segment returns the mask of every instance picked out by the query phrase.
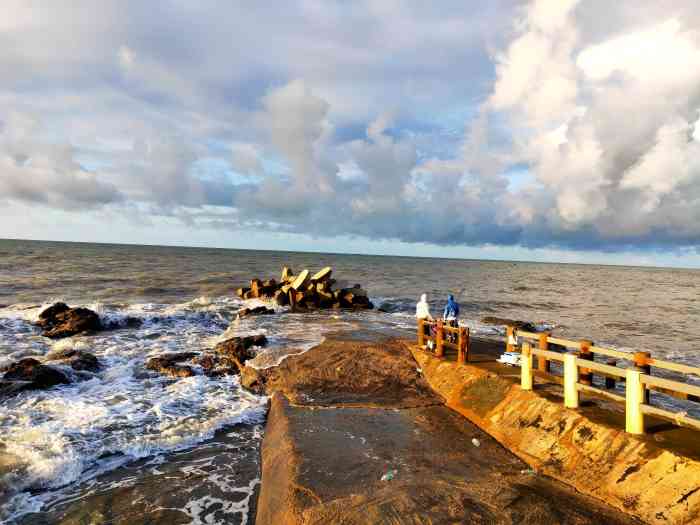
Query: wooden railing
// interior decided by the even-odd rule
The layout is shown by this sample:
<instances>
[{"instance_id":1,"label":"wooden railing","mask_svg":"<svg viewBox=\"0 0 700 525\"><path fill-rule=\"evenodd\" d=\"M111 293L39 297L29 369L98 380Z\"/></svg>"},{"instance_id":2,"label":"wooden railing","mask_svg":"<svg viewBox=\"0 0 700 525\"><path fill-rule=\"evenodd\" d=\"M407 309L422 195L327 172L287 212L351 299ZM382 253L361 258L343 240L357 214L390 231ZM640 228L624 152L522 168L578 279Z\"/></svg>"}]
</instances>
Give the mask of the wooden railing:
<instances>
[{"instance_id":1,"label":"wooden railing","mask_svg":"<svg viewBox=\"0 0 700 525\"><path fill-rule=\"evenodd\" d=\"M557 378L564 385L564 405L571 408L578 408L580 392L595 393L625 404L626 420L626 432L641 435L645 430L644 416L648 414L662 417L678 424L700 430L700 420L690 417L684 412L675 412L650 405L650 391L655 391L678 398L696 402L700 401L700 387L688 383L651 375L651 366L680 374L690 374L700 377L700 368L653 358L649 352L625 352L596 346L589 340L574 341L553 337L548 333L532 333L507 327L507 351L516 351L518 337L524 339L521 349L521 388L532 391L534 374ZM551 373L550 362L561 362L563 367L563 378ZM625 397L611 391L619 380L625 381ZM605 378L605 389L593 386L593 373ZM607 357L606 363L593 361L595 355ZM567 351L565 353L552 351L553 344ZM630 362L625 369L618 366L620 361ZM537 341L537 348L533 348L531 341ZM534 367L534 357L537 357L537 368Z\"/></svg>"},{"instance_id":2,"label":"wooden railing","mask_svg":"<svg viewBox=\"0 0 700 525\"><path fill-rule=\"evenodd\" d=\"M470 336L469 329L465 327L452 327L445 324L443 320L431 321L427 321L419 318L417 323L418 343L420 347L426 346L428 341L433 341L435 350L435 355L443 358L445 347L451 348L457 350L457 359L458 363L463 364L469 361L469 348ZM430 328L434 335L426 332L426 328Z\"/></svg>"}]
</instances>

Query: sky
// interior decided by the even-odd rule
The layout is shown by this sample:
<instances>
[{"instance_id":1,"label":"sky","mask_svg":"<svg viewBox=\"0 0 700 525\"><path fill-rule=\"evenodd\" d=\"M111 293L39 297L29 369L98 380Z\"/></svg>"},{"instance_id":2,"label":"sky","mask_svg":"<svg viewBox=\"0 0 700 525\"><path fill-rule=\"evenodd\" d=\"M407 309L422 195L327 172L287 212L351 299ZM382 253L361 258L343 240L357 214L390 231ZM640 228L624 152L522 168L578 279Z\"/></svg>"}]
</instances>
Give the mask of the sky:
<instances>
[{"instance_id":1,"label":"sky","mask_svg":"<svg viewBox=\"0 0 700 525\"><path fill-rule=\"evenodd\" d=\"M360 1L303 0L245 2L116 0L60 2L4 0L0 26L0 238L13 238L571 262L700 267L700 14L692 1L648 2L626 0Z\"/></svg>"}]
</instances>

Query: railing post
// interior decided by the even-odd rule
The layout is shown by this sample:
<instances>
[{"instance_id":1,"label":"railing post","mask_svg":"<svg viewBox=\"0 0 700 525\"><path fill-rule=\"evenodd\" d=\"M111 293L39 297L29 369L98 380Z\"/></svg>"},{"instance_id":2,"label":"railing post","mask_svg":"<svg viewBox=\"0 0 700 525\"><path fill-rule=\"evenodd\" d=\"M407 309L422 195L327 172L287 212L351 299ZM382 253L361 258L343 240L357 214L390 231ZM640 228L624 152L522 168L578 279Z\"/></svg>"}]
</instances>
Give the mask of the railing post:
<instances>
[{"instance_id":1,"label":"railing post","mask_svg":"<svg viewBox=\"0 0 700 525\"><path fill-rule=\"evenodd\" d=\"M644 434L644 417L642 409L645 387L641 380L642 373L634 369L627 369L626 374L626 432L633 434Z\"/></svg>"},{"instance_id":2,"label":"railing post","mask_svg":"<svg viewBox=\"0 0 700 525\"><path fill-rule=\"evenodd\" d=\"M444 334L443 321L439 319L436 324L436 328L435 343L436 349L435 353L437 357L442 357L444 354Z\"/></svg>"},{"instance_id":3,"label":"railing post","mask_svg":"<svg viewBox=\"0 0 700 525\"><path fill-rule=\"evenodd\" d=\"M593 347L593 342L589 340L581 340L580 343L580 359L585 360L594 361L594 355L590 349L592 345ZM579 380L581 384L588 385L592 385L593 379L592 372L590 369L582 368L581 367Z\"/></svg>"},{"instance_id":4,"label":"railing post","mask_svg":"<svg viewBox=\"0 0 700 525\"><path fill-rule=\"evenodd\" d=\"M605 378L605 385L606 389L615 389L616 387L616 378L607 376ZM607 365L610 366L616 367L618 362L614 359L608 359L607 361Z\"/></svg>"},{"instance_id":5,"label":"railing post","mask_svg":"<svg viewBox=\"0 0 700 525\"><path fill-rule=\"evenodd\" d=\"M458 335L458 364L464 364L467 362L468 340L468 331L465 327L460 327Z\"/></svg>"},{"instance_id":6,"label":"railing post","mask_svg":"<svg viewBox=\"0 0 700 525\"><path fill-rule=\"evenodd\" d=\"M513 352L514 350L514 346L512 342L515 338L515 328L512 326L507 326L506 331L506 351L509 352Z\"/></svg>"},{"instance_id":7,"label":"railing post","mask_svg":"<svg viewBox=\"0 0 700 525\"><path fill-rule=\"evenodd\" d=\"M579 375L577 361L577 355L574 353L568 353L564 355L564 401L567 408L579 408L579 393L577 387L579 380Z\"/></svg>"},{"instance_id":8,"label":"railing post","mask_svg":"<svg viewBox=\"0 0 700 525\"><path fill-rule=\"evenodd\" d=\"M633 357L636 370L644 374L650 375L651 371L651 368L647 361L651 358L651 353L646 351L641 351L639 352L635 352ZM644 403L649 404L650 402L650 390L645 389L644 398Z\"/></svg>"},{"instance_id":9,"label":"railing post","mask_svg":"<svg viewBox=\"0 0 700 525\"><path fill-rule=\"evenodd\" d=\"M533 371L532 373L533 358L531 346L529 342L524 342L522 346L521 355L521 388L524 390L533 390Z\"/></svg>"},{"instance_id":10,"label":"railing post","mask_svg":"<svg viewBox=\"0 0 700 525\"><path fill-rule=\"evenodd\" d=\"M417 336L418 342L419 347L423 347L425 343L424 336L425 338L424 319L423 320L422 318L417 320L417 324L418 332Z\"/></svg>"},{"instance_id":11,"label":"railing post","mask_svg":"<svg viewBox=\"0 0 700 525\"><path fill-rule=\"evenodd\" d=\"M538 356L538 370L544 372L549 373L551 364L544 356ZM548 339L551 334L548 332L544 332L539 335L539 349L544 350L549 350Z\"/></svg>"}]
</instances>

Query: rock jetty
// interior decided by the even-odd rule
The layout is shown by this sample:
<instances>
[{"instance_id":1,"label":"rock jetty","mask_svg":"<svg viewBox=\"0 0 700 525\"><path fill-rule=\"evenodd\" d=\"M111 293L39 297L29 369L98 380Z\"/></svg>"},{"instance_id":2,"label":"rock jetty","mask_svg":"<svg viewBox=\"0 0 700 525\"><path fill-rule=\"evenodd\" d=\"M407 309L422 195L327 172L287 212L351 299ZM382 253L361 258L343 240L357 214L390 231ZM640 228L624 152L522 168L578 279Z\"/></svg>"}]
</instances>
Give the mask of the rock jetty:
<instances>
[{"instance_id":1,"label":"rock jetty","mask_svg":"<svg viewBox=\"0 0 700 525\"><path fill-rule=\"evenodd\" d=\"M290 267L284 267L279 281L273 278L265 280L255 278L250 281L250 286L237 289L236 294L243 299L257 299L274 300L279 306L289 306L293 308L322 309L336 308L355 309L372 309L373 305L366 292L360 284L356 284L352 287L333 288L338 283L332 277L332 267L326 267L312 275L307 268L295 275Z\"/></svg>"}]
</instances>

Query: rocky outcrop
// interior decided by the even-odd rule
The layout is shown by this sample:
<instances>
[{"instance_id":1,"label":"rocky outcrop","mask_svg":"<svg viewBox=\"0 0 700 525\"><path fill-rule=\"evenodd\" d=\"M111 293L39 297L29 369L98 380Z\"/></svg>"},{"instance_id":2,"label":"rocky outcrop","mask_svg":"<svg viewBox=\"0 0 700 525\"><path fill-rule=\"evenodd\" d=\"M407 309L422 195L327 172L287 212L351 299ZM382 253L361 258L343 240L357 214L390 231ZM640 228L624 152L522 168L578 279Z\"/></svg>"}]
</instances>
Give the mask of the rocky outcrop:
<instances>
[{"instance_id":1,"label":"rocky outcrop","mask_svg":"<svg viewBox=\"0 0 700 525\"><path fill-rule=\"evenodd\" d=\"M44 365L37 360L32 358L26 358L9 365L4 371L2 379L0 382L0 397L14 394L24 390L47 389L57 385L65 384L69 384L70 380L62 371L50 366Z\"/></svg>"},{"instance_id":2,"label":"rocky outcrop","mask_svg":"<svg viewBox=\"0 0 700 525\"><path fill-rule=\"evenodd\" d=\"M481 323L485 324L501 326L512 326L519 330L530 332L537 332L539 331L536 325L530 322L523 321L497 317L493 316L486 316L481 319Z\"/></svg>"},{"instance_id":3,"label":"rocky outcrop","mask_svg":"<svg viewBox=\"0 0 700 525\"><path fill-rule=\"evenodd\" d=\"M63 303L56 303L40 313L36 324L43 329L43 335L50 338L57 339L83 333L92 333L103 329L99 316L93 311L83 307L72 308Z\"/></svg>"},{"instance_id":4,"label":"rocky outcrop","mask_svg":"<svg viewBox=\"0 0 700 525\"><path fill-rule=\"evenodd\" d=\"M190 352L175 353L165 354L148 359L146 363L146 368L156 372L174 377L190 377L196 375L190 366L178 364L182 362L190 360L196 357L198 353Z\"/></svg>"},{"instance_id":5,"label":"rocky outcrop","mask_svg":"<svg viewBox=\"0 0 700 525\"><path fill-rule=\"evenodd\" d=\"M82 371L97 372L102 368L97 357L90 353L74 349L67 349L57 352L49 353L46 357L46 361L58 361L67 364L77 371Z\"/></svg>"},{"instance_id":6,"label":"rocky outcrop","mask_svg":"<svg viewBox=\"0 0 700 525\"><path fill-rule=\"evenodd\" d=\"M305 269L296 276L289 267L284 267L282 271L281 280L270 279L266 280L252 279L249 287L239 288L236 292L238 296L244 299L250 299L257 298L271 300L282 306L290 305L294 308L329 308L370 309L374 307L369 299L365 290L358 283L350 288L332 289L338 283L331 278L332 268L326 267L312 275Z\"/></svg>"}]
</instances>

